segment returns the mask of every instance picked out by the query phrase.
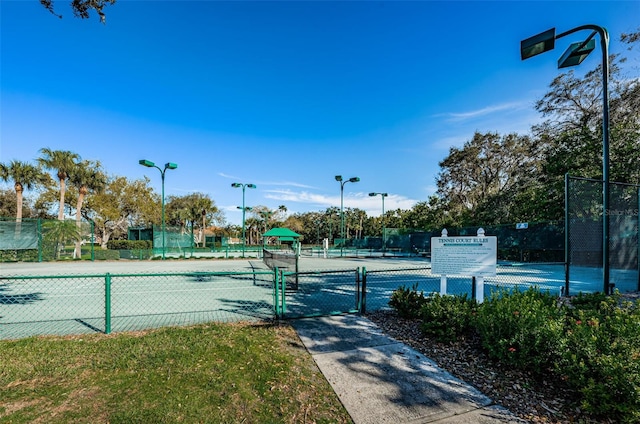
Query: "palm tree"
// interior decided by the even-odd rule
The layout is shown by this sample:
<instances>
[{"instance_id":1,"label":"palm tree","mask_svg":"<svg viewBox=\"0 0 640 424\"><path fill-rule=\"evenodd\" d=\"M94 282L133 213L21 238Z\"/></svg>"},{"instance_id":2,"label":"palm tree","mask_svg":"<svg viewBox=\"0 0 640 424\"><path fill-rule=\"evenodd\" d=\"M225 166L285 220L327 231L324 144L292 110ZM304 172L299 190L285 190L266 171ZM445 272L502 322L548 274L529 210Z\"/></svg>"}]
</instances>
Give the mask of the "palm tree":
<instances>
[{"instance_id":1,"label":"palm tree","mask_svg":"<svg viewBox=\"0 0 640 424\"><path fill-rule=\"evenodd\" d=\"M45 242L54 246L54 259L58 259L59 257L60 248L64 246L66 242L70 241L77 242L81 240L81 236L80 232L75 224L73 220L59 220L57 221L48 221L43 224L43 237Z\"/></svg>"},{"instance_id":2,"label":"palm tree","mask_svg":"<svg viewBox=\"0 0 640 424\"><path fill-rule=\"evenodd\" d=\"M32 164L25 162L14 160L7 164L0 164L0 179L6 182L13 181L16 194L17 209L16 218L16 222L22 222L23 200L23 193L25 189L30 190L37 186L46 182L46 176L42 173L38 167Z\"/></svg>"},{"instance_id":3,"label":"palm tree","mask_svg":"<svg viewBox=\"0 0 640 424\"><path fill-rule=\"evenodd\" d=\"M77 161L81 160L79 155L70 151L53 150L49 148L42 148L40 151L43 156L37 159L39 164L46 169L48 169L56 171L60 186L60 196L58 220L64 220L64 210L66 183L68 177L77 166Z\"/></svg>"},{"instance_id":4,"label":"palm tree","mask_svg":"<svg viewBox=\"0 0 640 424\"><path fill-rule=\"evenodd\" d=\"M76 207L76 225L80 231L81 223L81 216L82 206L86 195L90 192L101 192L106 186L107 178L102 169L99 161L94 162L86 160L77 164L68 176L69 182L75 186L78 190L78 197ZM80 241L76 241L73 257L81 257L81 245Z\"/></svg>"}]
</instances>

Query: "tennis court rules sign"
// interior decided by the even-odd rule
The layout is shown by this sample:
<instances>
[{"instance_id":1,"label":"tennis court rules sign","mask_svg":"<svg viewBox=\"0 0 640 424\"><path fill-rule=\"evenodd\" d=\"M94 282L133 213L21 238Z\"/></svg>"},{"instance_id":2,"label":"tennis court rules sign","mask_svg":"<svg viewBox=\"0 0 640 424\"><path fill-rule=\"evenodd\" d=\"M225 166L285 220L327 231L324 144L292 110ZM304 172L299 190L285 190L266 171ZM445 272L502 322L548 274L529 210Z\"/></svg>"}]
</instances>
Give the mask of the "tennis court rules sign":
<instances>
[{"instance_id":1,"label":"tennis court rules sign","mask_svg":"<svg viewBox=\"0 0 640 424\"><path fill-rule=\"evenodd\" d=\"M458 275L482 277L496 276L497 250L497 236L458 236L448 237L431 237L431 258L432 274L441 275Z\"/></svg>"}]
</instances>

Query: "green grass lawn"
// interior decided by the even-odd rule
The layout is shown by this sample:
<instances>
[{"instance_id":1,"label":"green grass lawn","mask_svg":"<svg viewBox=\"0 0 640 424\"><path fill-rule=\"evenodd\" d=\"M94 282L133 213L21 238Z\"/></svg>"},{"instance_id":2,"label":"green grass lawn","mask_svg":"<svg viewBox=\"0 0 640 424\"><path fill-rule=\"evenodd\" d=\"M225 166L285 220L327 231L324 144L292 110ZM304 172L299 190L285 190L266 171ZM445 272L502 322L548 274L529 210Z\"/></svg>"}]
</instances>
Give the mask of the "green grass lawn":
<instances>
[{"instance_id":1,"label":"green grass lawn","mask_svg":"<svg viewBox=\"0 0 640 424\"><path fill-rule=\"evenodd\" d=\"M0 342L0 422L95 423L306 423L350 423L351 419L303 346L292 328L288 325L211 324L187 328L168 328L146 332L66 337L44 337Z\"/></svg>"}]
</instances>

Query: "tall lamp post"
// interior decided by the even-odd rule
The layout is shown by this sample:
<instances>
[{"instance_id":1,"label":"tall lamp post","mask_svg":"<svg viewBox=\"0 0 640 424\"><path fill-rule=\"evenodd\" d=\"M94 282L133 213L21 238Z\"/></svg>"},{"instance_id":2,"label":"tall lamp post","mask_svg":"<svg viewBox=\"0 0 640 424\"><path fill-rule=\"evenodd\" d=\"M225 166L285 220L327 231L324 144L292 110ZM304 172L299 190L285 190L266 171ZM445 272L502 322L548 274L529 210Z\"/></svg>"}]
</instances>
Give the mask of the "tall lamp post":
<instances>
[{"instance_id":1,"label":"tall lamp post","mask_svg":"<svg viewBox=\"0 0 640 424\"><path fill-rule=\"evenodd\" d=\"M335 176L335 180L339 182L341 187L341 206L340 210L341 224L341 240L342 238L341 247L341 257L343 254L343 249L345 241L344 226L344 218L343 203L343 199L344 185L349 182L355 183L360 181L360 177L353 177L347 180L343 180L342 175Z\"/></svg>"},{"instance_id":2,"label":"tall lamp post","mask_svg":"<svg viewBox=\"0 0 640 424\"><path fill-rule=\"evenodd\" d=\"M382 245L383 257L384 255L386 242L385 239L386 228L385 224L384 209L384 201L386 196L387 198L388 194L389 193L385 193L373 192L368 194L370 195L368 196L374 197L378 195L380 195L382 199L382 216L381 214L382 220Z\"/></svg>"},{"instance_id":3,"label":"tall lamp post","mask_svg":"<svg viewBox=\"0 0 640 424\"><path fill-rule=\"evenodd\" d=\"M165 200L164 189L165 173L167 169L172 169L172 170L177 168L177 164L169 162L165 164L163 169L157 166L154 162L148 160L139 160L139 164L143 166L151 168L155 168L159 170L161 174L162 189L161 204L162 237L162 259L164 260L166 256L165 237Z\"/></svg>"},{"instance_id":4,"label":"tall lamp post","mask_svg":"<svg viewBox=\"0 0 640 424\"><path fill-rule=\"evenodd\" d=\"M244 259L245 255L246 236L245 231L245 216L246 210L251 210L251 208L245 208L245 190L248 186L248 188L255 189L257 185L249 183L245 184L241 183L232 183L231 186L235 188L242 188L242 208L238 207L240 209L242 209L242 237L243 241L242 250L242 256Z\"/></svg>"},{"instance_id":5,"label":"tall lamp post","mask_svg":"<svg viewBox=\"0 0 640 424\"><path fill-rule=\"evenodd\" d=\"M608 86L609 76L609 62L608 51L609 37L605 28L595 25L583 25L556 35L554 27L542 33L521 41L521 59L525 60L536 55L552 50L555 46L555 40L582 30L589 30L593 32L583 41L571 44L558 61L558 68L562 68L579 65L595 48L594 35L599 34L602 53L602 66L603 120L602 124L603 140L603 224L602 254L603 264L603 289L605 294L609 294L611 287L609 281L609 203L609 94Z\"/></svg>"}]
</instances>

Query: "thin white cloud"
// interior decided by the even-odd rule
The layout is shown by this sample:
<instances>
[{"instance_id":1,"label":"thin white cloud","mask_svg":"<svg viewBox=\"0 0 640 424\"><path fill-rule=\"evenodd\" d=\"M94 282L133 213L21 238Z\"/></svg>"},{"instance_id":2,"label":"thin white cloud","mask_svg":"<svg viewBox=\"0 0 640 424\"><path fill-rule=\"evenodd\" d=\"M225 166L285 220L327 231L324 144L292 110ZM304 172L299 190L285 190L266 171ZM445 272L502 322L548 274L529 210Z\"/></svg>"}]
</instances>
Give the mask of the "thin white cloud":
<instances>
[{"instance_id":1,"label":"thin white cloud","mask_svg":"<svg viewBox=\"0 0 640 424\"><path fill-rule=\"evenodd\" d=\"M268 186L287 186L299 188L310 189L317 189L317 187L311 186L305 184L288 181L277 182L267 181L262 181L264 182L260 182L260 184Z\"/></svg>"},{"instance_id":2,"label":"thin white cloud","mask_svg":"<svg viewBox=\"0 0 640 424\"><path fill-rule=\"evenodd\" d=\"M510 102L501 104L489 106L480 109L464 112L452 112L440 114L437 116L442 116L446 118L450 121L460 121L488 115L507 110L511 111L516 110L520 110L524 108L529 108L530 106L529 102Z\"/></svg>"},{"instance_id":3,"label":"thin white cloud","mask_svg":"<svg viewBox=\"0 0 640 424\"><path fill-rule=\"evenodd\" d=\"M220 172L219 171L218 175L224 178L236 180L241 179L238 177L230 175Z\"/></svg>"},{"instance_id":4,"label":"thin white cloud","mask_svg":"<svg viewBox=\"0 0 640 424\"><path fill-rule=\"evenodd\" d=\"M253 184L264 186L287 186L299 188L313 189L317 189L317 187L291 181L267 181L257 180ZM242 178L219 172L218 175L224 178L235 180L241 180Z\"/></svg>"},{"instance_id":5,"label":"thin white cloud","mask_svg":"<svg viewBox=\"0 0 640 424\"><path fill-rule=\"evenodd\" d=\"M274 200L285 202L301 203L318 207L340 207L340 195L330 196L304 191L299 192L288 190L273 190L266 192L265 197ZM358 193L344 192L343 204L345 208L356 208L364 210L370 216L380 216L382 208L381 196L371 197L368 193L356 192ZM419 201L399 195L392 194L385 197L385 210L406 209L410 209Z\"/></svg>"}]
</instances>

